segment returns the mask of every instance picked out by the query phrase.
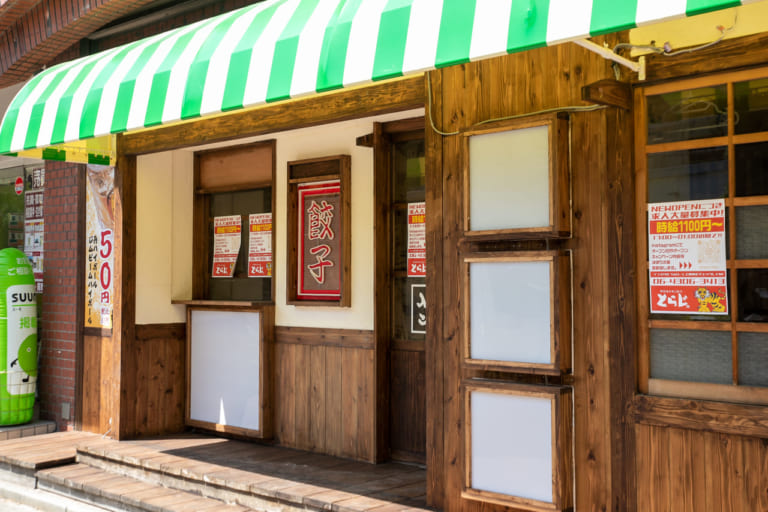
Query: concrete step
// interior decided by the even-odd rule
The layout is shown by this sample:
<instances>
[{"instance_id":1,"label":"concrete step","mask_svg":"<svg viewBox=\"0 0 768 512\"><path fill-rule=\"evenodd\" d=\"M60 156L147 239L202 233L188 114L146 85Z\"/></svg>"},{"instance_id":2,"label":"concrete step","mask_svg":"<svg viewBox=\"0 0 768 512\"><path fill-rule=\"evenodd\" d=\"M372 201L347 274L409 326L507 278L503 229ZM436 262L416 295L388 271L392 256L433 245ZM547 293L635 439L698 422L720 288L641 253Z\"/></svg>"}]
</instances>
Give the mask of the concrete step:
<instances>
[{"instance_id":1,"label":"concrete step","mask_svg":"<svg viewBox=\"0 0 768 512\"><path fill-rule=\"evenodd\" d=\"M143 512L245 512L251 509L235 504L229 504L219 500L204 497L199 494L166 487L157 483L139 480L81 463L77 463L43 470L37 472L38 488L45 491L54 492L116 511Z\"/></svg>"}]
</instances>

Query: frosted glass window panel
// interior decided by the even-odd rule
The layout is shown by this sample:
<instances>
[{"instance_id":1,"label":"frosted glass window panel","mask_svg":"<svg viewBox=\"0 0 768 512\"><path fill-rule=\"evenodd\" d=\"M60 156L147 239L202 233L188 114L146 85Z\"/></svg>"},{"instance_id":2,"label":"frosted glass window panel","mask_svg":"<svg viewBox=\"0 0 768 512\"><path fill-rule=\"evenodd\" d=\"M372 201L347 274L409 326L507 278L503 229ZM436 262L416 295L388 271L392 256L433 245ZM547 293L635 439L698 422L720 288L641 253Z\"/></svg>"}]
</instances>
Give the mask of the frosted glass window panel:
<instances>
[{"instance_id":1,"label":"frosted glass window panel","mask_svg":"<svg viewBox=\"0 0 768 512\"><path fill-rule=\"evenodd\" d=\"M552 400L548 397L519 396L507 394L473 391L471 395L471 488L552 503L553 499L553 462Z\"/></svg>"},{"instance_id":2,"label":"frosted glass window panel","mask_svg":"<svg viewBox=\"0 0 768 512\"><path fill-rule=\"evenodd\" d=\"M550 227L550 158L548 125L494 133L470 136L469 142L470 230L475 231Z\"/></svg>"},{"instance_id":3,"label":"frosted glass window panel","mask_svg":"<svg viewBox=\"0 0 768 512\"><path fill-rule=\"evenodd\" d=\"M190 376L190 419L193 420L260 431L260 342L261 312L244 312L191 310Z\"/></svg>"},{"instance_id":4,"label":"frosted glass window panel","mask_svg":"<svg viewBox=\"0 0 768 512\"><path fill-rule=\"evenodd\" d=\"M521 261L517 262L470 262L470 355L471 359L531 363L552 364L552 331L550 261Z\"/></svg>"}]
</instances>

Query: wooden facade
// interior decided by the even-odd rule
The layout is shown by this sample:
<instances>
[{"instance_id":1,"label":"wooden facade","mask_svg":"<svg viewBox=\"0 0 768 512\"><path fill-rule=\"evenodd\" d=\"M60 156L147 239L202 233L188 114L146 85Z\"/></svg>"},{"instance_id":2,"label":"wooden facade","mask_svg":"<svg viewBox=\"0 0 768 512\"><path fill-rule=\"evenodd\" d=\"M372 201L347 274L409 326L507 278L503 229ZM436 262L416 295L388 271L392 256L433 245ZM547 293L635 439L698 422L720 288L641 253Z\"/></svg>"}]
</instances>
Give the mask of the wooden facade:
<instances>
[{"instance_id":1,"label":"wooden facade","mask_svg":"<svg viewBox=\"0 0 768 512\"><path fill-rule=\"evenodd\" d=\"M424 366L424 377L413 384L425 387L427 503L435 509L491 512L511 509L508 503L466 490L469 460L466 388L479 381L496 381L496 386L519 385L545 386L564 391L574 405L558 410L574 435L561 449L569 464L559 488L564 509L630 511L768 510L768 482L765 407L649 396L638 384L638 369L647 370L637 352L637 328L645 319L636 281L647 277L637 267L637 226L635 140L641 125L630 98L647 84L616 81L610 62L576 45L564 44L497 58L452 66L418 76L178 125L119 136L117 232L117 299L112 332L83 332L82 429L123 439L177 432L184 428L186 326L182 324L137 325L135 280L136 224L136 156L320 125L332 131L334 123L425 106L426 208L428 331L423 349L402 355L405 365ZM389 316L377 310L373 330L275 325L272 359L272 441L282 446L376 463L388 457L387 425L393 398L383 389L390 376L389 348L380 333ZM570 168L567 220L553 237L474 237L466 235L466 146L463 136L487 121L532 115L555 109L567 114ZM558 253L560 316L572 325L559 327L569 346L561 352L567 360L539 372L467 363L466 260L473 254L524 254ZM651 56L647 73L652 83L682 79L731 67L745 68L763 65L768 37L762 34L728 42L670 63ZM587 110L581 98L601 98L598 84L617 93L606 108ZM377 261L374 285L377 294L389 274ZM382 138L382 126L370 126L372 147ZM625 39L625 33L604 38L612 44ZM377 232L376 249L387 243ZM388 165L379 154L375 166ZM536 507L513 502L524 510Z\"/></svg>"}]
</instances>

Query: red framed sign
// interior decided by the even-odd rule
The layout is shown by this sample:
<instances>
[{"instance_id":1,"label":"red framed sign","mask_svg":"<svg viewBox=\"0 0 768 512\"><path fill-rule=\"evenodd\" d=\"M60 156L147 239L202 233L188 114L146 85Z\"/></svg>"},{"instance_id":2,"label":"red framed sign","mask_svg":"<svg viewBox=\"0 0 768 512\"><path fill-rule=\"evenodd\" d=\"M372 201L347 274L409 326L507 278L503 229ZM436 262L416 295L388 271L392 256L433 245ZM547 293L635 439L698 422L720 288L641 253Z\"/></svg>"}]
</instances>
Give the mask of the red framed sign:
<instances>
[{"instance_id":1,"label":"red framed sign","mask_svg":"<svg viewBox=\"0 0 768 512\"><path fill-rule=\"evenodd\" d=\"M298 264L297 272L298 280L296 294L298 300L336 301L341 299L342 289L342 271L343 265L341 189L340 179L299 184L297 188L298 198Z\"/></svg>"}]
</instances>

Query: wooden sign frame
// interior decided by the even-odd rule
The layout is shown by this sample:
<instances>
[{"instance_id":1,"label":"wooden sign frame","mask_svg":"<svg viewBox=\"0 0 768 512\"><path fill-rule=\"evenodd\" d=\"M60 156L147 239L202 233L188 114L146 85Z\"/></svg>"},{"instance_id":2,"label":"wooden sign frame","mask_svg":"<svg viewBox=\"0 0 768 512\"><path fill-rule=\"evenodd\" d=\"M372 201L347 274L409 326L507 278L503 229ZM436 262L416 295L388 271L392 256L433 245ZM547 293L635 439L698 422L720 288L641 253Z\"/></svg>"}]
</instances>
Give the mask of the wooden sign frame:
<instances>
[{"instance_id":1,"label":"wooden sign frame","mask_svg":"<svg viewBox=\"0 0 768 512\"><path fill-rule=\"evenodd\" d=\"M350 179L351 159L350 155L336 155L327 157L288 162L287 241L287 280L286 303L296 306L351 307L351 226ZM333 234L340 239L337 246L341 253L334 265L338 265L339 275L338 291L334 287L334 293L318 292L314 293L303 286L299 267L304 252L302 223L304 218L304 213L301 209L301 201L302 191L307 190L314 184L323 185L328 184L328 193L338 194L338 205L340 209L340 231Z\"/></svg>"},{"instance_id":2,"label":"wooden sign frame","mask_svg":"<svg viewBox=\"0 0 768 512\"><path fill-rule=\"evenodd\" d=\"M481 253L470 254L464 257L463 285L464 295L463 299L464 331L464 366L478 370L509 371L534 374L557 375L569 372L571 368L571 305L569 300L571 283L569 255L559 251L525 251L527 252ZM507 262L515 263L530 262L548 262L550 271L550 360L548 364L519 361L508 361L481 359L472 359L471 354L471 311L470 264L479 263ZM510 289L511 294L517 292Z\"/></svg>"},{"instance_id":3,"label":"wooden sign frame","mask_svg":"<svg viewBox=\"0 0 768 512\"><path fill-rule=\"evenodd\" d=\"M539 512L544 511L550 512L572 510L574 500L573 491L573 391L570 387L556 386L528 385L497 381L466 380L462 385L464 400L464 479L461 497L472 500ZM471 394L476 391L497 394L549 399L551 403L552 428L551 432L552 474L552 490L553 502L549 502L472 488L472 437Z\"/></svg>"},{"instance_id":4,"label":"wooden sign frame","mask_svg":"<svg viewBox=\"0 0 768 512\"><path fill-rule=\"evenodd\" d=\"M568 128L569 122L567 114L547 114L486 124L479 128L463 132L463 176L464 190L463 194L464 212L464 236L466 240L473 241L507 239L511 240L520 239L564 238L569 236L572 228L572 214L570 204L571 185L570 180L570 165ZM470 217L470 139L474 136L538 127L546 126L548 130L549 164L548 176L549 190L548 198L549 204L549 221L547 226L486 230L471 230Z\"/></svg>"},{"instance_id":5,"label":"wooden sign frame","mask_svg":"<svg viewBox=\"0 0 768 512\"><path fill-rule=\"evenodd\" d=\"M268 439L272 437L273 413L274 406L273 402L272 383L274 324L274 306L270 305L246 306L224 306L207 305L203 306L187 306L186 379L185 423L189 426L240 436ZM194 311L212 311L246 313L260 313L259 334L259 366L258 370L259 410L259 427L255 429L243 428L239 426L198 420L191 418L192 360L192 315ZM215 340L223 346L227 343L227 339Z\"/></svg>"}]
</instances>

